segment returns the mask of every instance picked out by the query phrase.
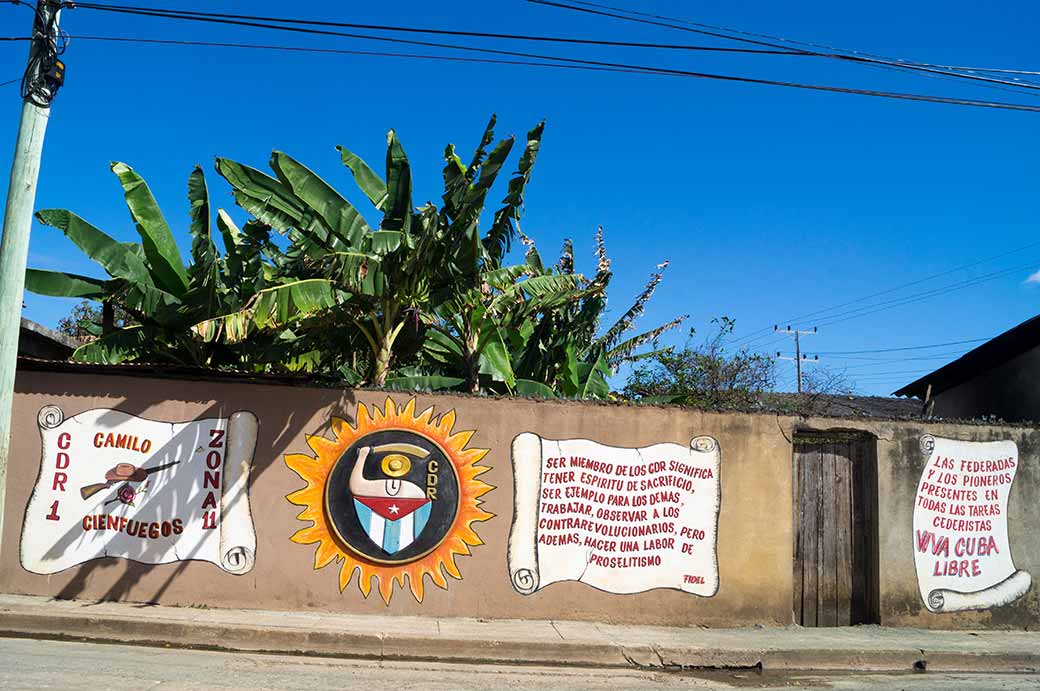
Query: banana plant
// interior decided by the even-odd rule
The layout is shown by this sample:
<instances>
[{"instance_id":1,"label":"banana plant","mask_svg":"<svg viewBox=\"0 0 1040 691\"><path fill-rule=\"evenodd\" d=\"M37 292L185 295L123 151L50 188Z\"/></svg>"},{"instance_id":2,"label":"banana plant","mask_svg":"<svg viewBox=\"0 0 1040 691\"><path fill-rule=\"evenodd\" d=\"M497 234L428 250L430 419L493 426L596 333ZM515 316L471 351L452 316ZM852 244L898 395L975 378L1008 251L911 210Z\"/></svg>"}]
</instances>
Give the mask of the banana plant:
<instances>
[{"instance_id":1,"label":"banana plant","mask_svg":"<svg viewBox=\"0 0 1040 691\"><path fill-rule=\"evenodd\" d=\"M251 300L254 293L263 288L266 268L262 253L277 248L259 246L255 239L229 243L228 233L241 236L223 211L218 212L217 223L225 233L226 255L220 256L213 241L209 200L205 177L200 167L191 172L188 183L190 230L192 238L191 263L186 268L168 224L144 179L125 163L110 164L123 189L125 202L142 242L122 244L68 209L43 209L35 215L40 222L60 230L107 274L107 279L36 269L26 271L26 289L44 295L81 298L101 302L107 315L116 304L130 316L133 323L117 329L107 318L100 324L83 325L97 338L79 347L73 354L74 360L112 364L131 360L162 361L205 366L242 365L242 355L229 349L217 333L204 337L192 331L192 325Z\"/></svg>"},{"instance_id":2,"label":"banana plant","mask_svg":"<svg viewBox=\"0 0 1040 691\"><path fill-rule=\"evenodd\" d=\"M368 382L375 385L455 387L462 378L468 390L478 391L480 370L491 370L498 379L513 387L500 328L516 303L537 299L541 308L551 308L550 294L576 287L578 280L556 277L514 283L525 271L524 267L503 268L501 262L510 245L523 203L523 193L538 151L544 123L529 131L526 146L501 207L494 213L488 232L481 236L479 224L487 196L513 148L513 138L502 139L489 153L495 120L493 115L469 166L463 164L450 145L445 153L443 206L413 207L411 167L395 132L388 133L385 180L355 153L338 146L339 156L366 197L383 216L378 229L372 229L348 201L312 171L282 152L273 152L270 163L274 176L226 159L217 159L217 171L231 184L236 202L256 218L286 235L290 241L288 274L336 292L338 314L346 315L370 348ZM252 327L264 327L264 313L251 305L238 313L224 316L225 327L244 337ZM394 372L396 363L421 349L433 359L431 368L439 374ZM311 311L290 301L297 318L308 318ZM271 295L278 295L289 288L274 287Z\"/></svg>"},{"instance_id":3,"label":"banana plant","mask_svg":"<svg viewBox=\"0 0 1040 691\"><path fill-rule=\"evenodd\" d=\"M394 131L387 135L386 182L356 155L341 149L342 159L368 197L384 216L378 229L372 230L358 210L310 169L283 152L274 151L269 162L275 177L228 159L217 158L217 171L231 184L236 202L260 221L289 237L288 261L280 270L279 284L271 287L266 297L236 312L222 316L203 328L222 329L243 340L251 331L279 325L288 318L321 327L312 317L332 307L339 317L346 316L371 350L369 383L384 386L391 369L395 345L401 333L413 320L409 317L427 301L429 267L437 249L437 213L431 204L416 211L412 209L410 164Z\"/></svg>"},{"instance_id":4,"label":"banana plant","mask_svg":"<svg viewBox=\"0 0 1040 691\"><path fill-rule=\"evenodd\" d=\"M611 261L607 255L602 227L596 233L597 270L592 278L581 282L579 297L524 323L512 332L511 355L515 373L530 382L539 382L547 388L528 386L523 393L545 396L550 392L573 398L607 398L610 390L608 379L625 363L649 357L660 351L636 353L639 348L680 325L688 316L683 315L653 329L627 338L622 338L631 330L662 279L667 262L660 265L632 306L601 334L601 323L607 309L607 289L612 278ZM564 243L558 263L545 271L547 275L576 276L573 245L568 239ZM542 261L533 242L528 240L528 265L541 266Z\"/></svg>"},{"instance_id":5,"label":"banana plant","mask_svg":"<svg viewBox=\"0 0 1040 691\"><path fill-rule=\"evenodd\" d=\"M445 189L440 213L445 253L434 274L433 312L425 348L426 356L448 371L462 374L465 390L475 394L482 389L513 391L518 387L506 344L506 335L526 320L577 298L581 277L535 275L534 267L524 264L503 266L503 260L519 230L518 225L523 206L524 193L540 147L545 122L538 124L527 133L525 148L501 205L493 214L489 229L481 236L479 225L489 192L503 168L515 143L512 137L501 140L490 152L496 119L492 116L467 167L450 144L445 150L443 176Z\"/></svg>"}]
</instances>

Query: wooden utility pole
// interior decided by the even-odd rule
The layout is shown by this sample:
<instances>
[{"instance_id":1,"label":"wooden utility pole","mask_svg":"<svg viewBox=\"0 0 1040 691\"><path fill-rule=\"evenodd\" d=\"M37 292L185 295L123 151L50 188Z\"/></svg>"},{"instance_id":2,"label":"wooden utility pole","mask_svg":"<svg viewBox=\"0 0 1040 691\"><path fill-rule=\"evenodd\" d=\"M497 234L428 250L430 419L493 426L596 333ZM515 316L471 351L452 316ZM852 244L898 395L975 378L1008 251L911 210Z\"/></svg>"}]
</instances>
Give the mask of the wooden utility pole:
<instances>
[{"instance_id":1,"label":"wooden utility pole","mask_svg":"<svg viewBox=\"0 0 1040 691\"><path fill-rule=\"evenodd\" d=\"M0 243L0 540L2 535L12 408L25 274L29 242L44 136L50 112L50 103L64 79L64 65L58 58L58 21L61 5L47 0L39 0L34 12L32 37L27 67L22 85L23 105L11 172Z\"/></svg>"},{"instance_id":2,"label":"wooden utility pole","mask_svg":"<svg viewBox=\"0 0 1040 691\"><path fill-rule=\"evenodd\" d=\"M794 337L796 352L795 357L782 356L780 352L777 352L777 359L784 360L793 360L796 362L797 374L797 393L803 393L802 376L802 364L803 360L808 360L808 357L803 355L800 348L800 335L813 335L817 333L816 326L810 331L805 331L793 330L789 325L785 330L781 330L775 325L774 332L785 333ZM816 355L814 361L819 360Z\"/></svg>"}]
</instances>

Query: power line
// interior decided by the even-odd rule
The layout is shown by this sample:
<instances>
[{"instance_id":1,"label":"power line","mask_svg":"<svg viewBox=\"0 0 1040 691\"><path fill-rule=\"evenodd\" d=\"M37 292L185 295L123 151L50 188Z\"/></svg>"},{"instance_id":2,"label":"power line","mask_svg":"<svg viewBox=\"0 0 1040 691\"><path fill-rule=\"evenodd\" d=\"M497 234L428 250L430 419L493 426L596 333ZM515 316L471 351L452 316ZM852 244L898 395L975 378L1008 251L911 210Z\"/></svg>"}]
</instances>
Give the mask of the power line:
<instances>
[{"instance_id":1,"label":"power line","mask_svg":"<svg viewBox=\"0 0 1040 691\"><path fill-rule=\"evenodd\" d=\"M846 351L836 351L820 352L821 355L835 355L856 354L879 353L910 351L957 345L976 343L992 340L993 337L972 339L950 342L903 347Z\"/></svg>"},{"instance_id":2,"label":"power line","mask_svg":"<svg viewBox=\"0 0 1040 691\"><path fill-rule=\"evenodd\" d=\"M590 66L560 64L541 62L469 57L390 52L324 48L313 48L292 46L226 42L217 42L164 39L154 39L135 37L87 36L76 35L76 40L85 41L117 42L194 47L213 47L325 54L334 54L402 58L471 63L515 65L619 73L644 73L639 70Z\"/></svg>"},{"instance_id":3,"label":"power line","mask_svg":"<svg viewBox=\"0 0 1040 691\"><path fill-rule=\"evenodd\" d=\"M794 322L816 317L828 319L839 315L821 316L833 311L877 297L888 294L970 268L988 263L1039 246L1040 242L1034 242L981 260L970 262L918 279L901 284L891 288L876 292L826 308L784 320L784 322ZM755 336L767 333L772 336L772 327L764 327L746 335L735 341L733 345L738 345L746 341L754 341L761 340Z\"/></svg>"},{"instance_id":4,"label":"power line","mask_svg":"<svg viewBox=\"0 0 1040 691\"><path fill-rule=\"evenodd\" d=\"M888 57L864 51L848 49L817 43L798 40L766 34L758 33L684 19L674 18L603 4L578 0L567 0L570 4L581 5L652 18L746 36L766 39L794 45L851 54L903 63L911 65L972 72L988 72L1033 75L1040 75L1040 71L946 65Z\"/></svg>"},{"instance_id":5,"label":"power line","mask_svg":"<svg viewBox=\"0 0 1040 691\"><path fill-rule=\"evenodd\" d=\"M602 67L607 67L649 74L724 81L877 97L892 99L1031 112L1040 112L1040 106L1007 102L957 98L901 92L894 92L848 87L808 84L796 82L664 68L659 67L574 58L441 43L307 28L194 15L175 14L171 11L161 12L120 10L99 5L83 4L75 7L142 16L245 26L318 35L335 36L474 52Z\"/></svg>"},{"instance_id":6,"label":"power line","mask_svg":"<svg viewBox=\"0 0 1040 691\"><path fill-rule=\"evenodd\" d=\"M0 87L1 87L13 84L18 83L21 81L21 77L15 79L3 82L0 82Z\"/></svg>"},{"instance_id":7,"label":"power line","mask_svg":"<svg viewBox=\"0 0 1040 691\"><path fill-rule=\"evenodd\" d=\"M829 317L818 326L827 326L898 307L979 285L1023 270L1035 266L1035 261L1030 263L996 272L976 278L926 291L902 298L867 306Z\"/></svg>"},{"instance_id":8,"label":"power line","mask_svg":"<svg viewBox=\"0 0 1040 691\"><path fill-rule=\"evenodd\" d=\"M815 56L865 64L888 67L931 74L940 74L961 79L999 84L1005 84L1026 89L1040 89L1040 84L1018 80L1014 81L983 76L927 66L923 63L912 63L861 53L853 55L807 51ZM773 42L740 37L703 29L695 28L619 14L550 0L526 0L530 3L646 24L658 26L745 43L782 49L786 47ZM653 15L669 22L688 23L675 19ZM627 10L616 10L635 14Z\"/></svg>"},{"instance_id":9,"label":"power line","mask_svg":"<svg viewBox=\"0 0 1040 691\"><path fill-rule=\"evenodd\" d=\"M730 53L811 56L810 52L787 49L753 49L683 44L635 42L523 34L515 34L412 27L279 17L191 11L187 10L91 3L76 3L77 8L150 16L159 15L172 18L203 17L310 26L348 28L389 32L483 38L582 45Z\"/></svg>"}]
</instances>

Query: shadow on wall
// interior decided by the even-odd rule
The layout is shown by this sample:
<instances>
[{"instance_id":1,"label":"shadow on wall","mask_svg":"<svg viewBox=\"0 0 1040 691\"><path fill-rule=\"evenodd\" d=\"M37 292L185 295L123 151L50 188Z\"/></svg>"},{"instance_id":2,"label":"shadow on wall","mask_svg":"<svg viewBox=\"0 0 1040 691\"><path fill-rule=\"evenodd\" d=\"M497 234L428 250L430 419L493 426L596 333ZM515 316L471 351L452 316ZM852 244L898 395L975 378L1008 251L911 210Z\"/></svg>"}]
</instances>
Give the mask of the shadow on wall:
<instances>
[{"instance_id":1,"label":"shadow on wall","mask_svg":"<svg viewBox=\"0 0 1040 691\"><path fill-rule=\"evenodd\" d=\"M59 599L75 599L82 595L95 574L112 569L123 570L117 580L96 602L122 600L156 565L120 558L101 557L76 566L73 578L54 596ZM282 451L304 431L304 425L312 419L314 410L294 411L290 409L280 427L276 429L277 419L261 419L249 484L250 492L259 477L282 459ZM125 398L126 386L105 386L105 377L92 379L92 395L106 402L100 406L148 419L148 411L160 402L207 403L207 407L193 416L192 420L228 416L238 410L249 410L248 406L239 406L213 402L212 399L170 398L155 399L137 395L132 399ZM201 521L204 488L197 485L189 496L172 496L172 509L186 522ZM356 397L352 390L330 391L328 397L315 409L328 408L337 416L355 425L355 420L344 411L355 409ZM143 599L142 607L156 603L185 570L195 556L194 552L183 556L174 569L154 593ZM60 554L82 536L80 532L71 530L49 548L49 554ZM72 393L54 394L52 390L28 390L18 386L16 393L45 395L57 402L64 397L74 397L77 402L86 400ZM182 444L176 435L170 442L152 452L151 457L159 458ZM330 415L324 415L322 425L307 434L326 434L331 428ZM186 422L190 420L161 420L165 422ZM67 412L68 417L83 411ZM122 399L117 404L113 399ZM248 500L249 492L243 495Z\"/></svg>"}]
</instances>

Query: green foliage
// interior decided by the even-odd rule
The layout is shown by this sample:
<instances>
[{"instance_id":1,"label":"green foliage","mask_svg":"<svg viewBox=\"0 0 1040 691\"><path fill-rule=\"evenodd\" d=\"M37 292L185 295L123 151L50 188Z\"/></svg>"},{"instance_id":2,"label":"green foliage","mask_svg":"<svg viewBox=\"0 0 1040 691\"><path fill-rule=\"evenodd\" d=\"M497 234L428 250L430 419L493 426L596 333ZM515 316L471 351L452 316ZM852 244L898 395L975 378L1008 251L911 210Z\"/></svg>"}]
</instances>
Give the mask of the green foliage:
<instances>
[{"instance_id":1,"label":"green foliage","mask_svg":"<svg viewBox=\"0 0 1040 691\"><path fill-rule=\"evenodd\" d=\"M188 179L190 262L185 266L166 221L143 179L126 164L112 164L142 243L121 243L67 210L39 211L39 220L62 231L109 275L106 280L30 269L26 286L38 293L99 301L126 314L122 321L88 319L90 339L74 357L92 362L161 361L260 371L309 371L352 385L366 384L415 390L447 389L544 397L607 398L610 378L623 363L642 357L636 351L682 321L683 317L639 335L629 334L661 278L664 263L630 309L606 329L601 329L611 272L600 229L597 235L597 270L591 279L575 271L572 245L568 241L559 262L548 267L519 227L526 191L541 146L544 122L528 131L516 164L509 171L515 138L496 139L493 115L467 164L450 144L444 151L443 190L439 207L430 202L415 207L410 161L395 131L388 132L382 175L346 147L337 147L340 159L380 222L372 225L346 197L304 164L280 150L270 154L270 174L228 159L216 159L216 171L230 185L233 199L252 218L240 228L223 209L212 213L205 175L197 167ZM489 208L489 195L506 176L504 197ZM518 238L526 250L520 263L507 261Z\"/></svg>"},{"instance_id":2,"label":"green foliage","mask_svg":"<svg viewBox=\"0 0 1040 691\"><path fill-rule=\"evenodd\" d=\"M654 403L678 403L715 408L748 408L759 404L761 395L772 388L775 382L775 363L771 358L741 350L730 353L725 348L726 339L732 334L734 322L726 316L711 321L717 327L714 333L701 344L693 345L688 341L682 349L667 348L655 351L632 371L626 384L625 393L634 399Z\"/></svg>"},{"instance_id":3,"label":"green foliage","mask_svg":"<svg viewBox=\"0 0 1040 691\"><path fill-rule=\"evenodd\" d=\"M40 294L87 298L101 303L100 320L93 314L75 318L76 326L91 338L73 353L74 360L112 364L128 361L162 362L243 369L269 369L267 353L279 335L257 338L246 347L234 348L225 333L202 333L195 327L250 303L264 284L256 272L262 273L264 246L246 239L221 258L212 239L208 194L204 175L198 167L190 176L188 185L192 264L185 268L166 221L143 179L125 163L111 164L124 190L126 203L143 243L121 243L75 214L63 209L42 210L36 214L38 221L62 231L109 276L105 280L31 269L26 274L26 288ZM217 223L229 234L237 233L222 211ZM241 254L247 251L254 256L245 262ZM110 309L114 317L104 318Z\"/></svg>"}]
</instances>

